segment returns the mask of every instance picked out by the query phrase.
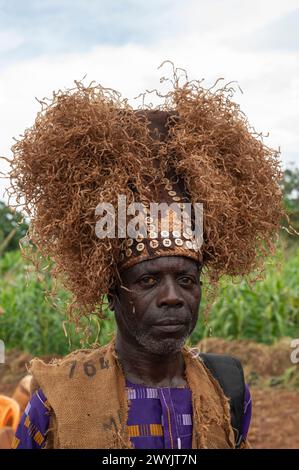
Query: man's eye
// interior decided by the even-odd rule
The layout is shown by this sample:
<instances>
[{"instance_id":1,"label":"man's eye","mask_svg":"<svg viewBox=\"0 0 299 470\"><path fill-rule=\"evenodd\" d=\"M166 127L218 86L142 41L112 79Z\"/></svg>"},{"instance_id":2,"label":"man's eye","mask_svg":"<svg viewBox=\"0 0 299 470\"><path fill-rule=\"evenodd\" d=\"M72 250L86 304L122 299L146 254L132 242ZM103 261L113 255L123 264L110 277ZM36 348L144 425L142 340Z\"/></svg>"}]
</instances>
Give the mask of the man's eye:
<instances>
[{"instance_id":1,"label":"man's eye","mask_svg":"<svg viewBox=\"0 0 299 470\"><path fill-rule=\"evenodd\" d=\"M188 277L184 277L180 278L180 283L184 285L185 286L192 286L194 284L194 280L192 278Z\"/></svg>"},{"instance_id":2,"label":"man's eye","mask_svg":"<svg viewBox=\"0 0 299 470\"><path fill-rule=\"evenodd\" d=\"M151 286L155 285L156 281L156 279L154 277L146 276L147 277L143 277L140 281L140 283L146 286Z\"/></svg>"}]
</instances>

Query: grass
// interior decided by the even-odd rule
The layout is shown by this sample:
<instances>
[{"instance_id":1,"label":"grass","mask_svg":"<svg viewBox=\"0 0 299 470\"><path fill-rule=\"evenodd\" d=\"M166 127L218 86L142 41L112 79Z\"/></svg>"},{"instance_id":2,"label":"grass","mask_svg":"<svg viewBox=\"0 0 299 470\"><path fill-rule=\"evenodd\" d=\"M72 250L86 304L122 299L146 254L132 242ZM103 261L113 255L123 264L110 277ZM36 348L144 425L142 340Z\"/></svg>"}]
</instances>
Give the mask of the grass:
<instances>
[{"instance_id":1,"label":"grass","mask_svg":"<svg viewBox=\"0 0 299 470\"><path fill-rule=\"evenodd\" d=\"M37 276L31 267L22 259L19 251L5 253L0 259L0 339L4 340L7 349L16 348L37 355L57 354L63 355L77 348L90 346L95 340L104 345L111 337L115 329L113 314L107 310L107 320L101 321L94 316L83 320L83 325L90 333L89 343L84 340L83 334L77 331L75 326L66 322L65 310L69 295L61 289L54 301L45 297L45 290L51 288L52 280L47 274L41 273ZM237 284L225 278L221 282L219 296L210 313L208 323L205 324L202 314L190 339L190 344L195 344L202 338L211 334L228 339L238 339L247 338L260 342L271 344L282 336L298 337L299 327L299 251L297 246L285 260L285 251L280 251L267 265L265 279L251 288L243 281ZM203 287L203 298L200 310L200 314L205 307L204 285Z\"/></svg>"},{"instance_id":2,"label":"grass","mask_svg":"<svg viewBox=\"0 0 299 470\"><path fill-rule=\"evenodd\" d=\"M207 326L201 317L191 337L191 343L195 343L210 334L228 339L250 339L258 342L270 344L283 336L298 337L299 331L299 251L297 247L286 259L284 250L278 251L277 255L267 263L264 280L257 282L252 289L243 279L237 284L228 279L222 279L219 295L210 313ZM205 303L203 298L202 311Z\"/></svg>"}]
</instances>

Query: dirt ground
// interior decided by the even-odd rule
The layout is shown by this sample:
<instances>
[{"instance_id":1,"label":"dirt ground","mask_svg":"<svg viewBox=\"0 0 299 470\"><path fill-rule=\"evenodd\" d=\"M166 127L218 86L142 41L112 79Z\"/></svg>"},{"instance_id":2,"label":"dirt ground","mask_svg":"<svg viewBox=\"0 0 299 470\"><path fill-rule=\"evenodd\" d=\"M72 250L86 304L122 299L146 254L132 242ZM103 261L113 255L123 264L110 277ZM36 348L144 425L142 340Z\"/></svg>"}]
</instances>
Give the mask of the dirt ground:
<instances>
[{"instance_id":1,"label":"dirt ground","mask_svg":"<svg viewBox=\"0 0 299 470\"><path fill-rule=\"evenodd\" d=\"M215 338L202 341L199 346L202 351L233 355L240 358L244 367L246 380L250 387L253 404L253 413L249 435L249 441L252 448L286 448L299 449L299 364L293 366L290 360L290 340L286 338L275 345L270 347L249 341L227 341ZM11 351L6 354L6 365L0 364L0 394L12 395L18 382L26 373L26 366L31 358L30 354ZM47 361L51 357L43 357Z\"/></svg>"},{"instance_id":2,"label":"dirt ground","mask_svg":"<svg viewBox=\"0 0 299 470\"><path fill-rule=\"evenodd\" d=\"M252 448L258 448L281 449L286 448L299 449L299 391L275 390L251 388L253 408L253 415L248 439Z\"/></svg>"},{"instance_id":3,"label":"dirt ground","mask_svg":"<svg viewBox=\"0 0 299 470\"><path fill-rule=\"evenodd\" d=\"M240 359L244 368L246 382L249 384L252 398L253 412L248 439L252 448L258 448L281 449L286 448L299 449L299 364L293 365L290 360L290 338L285 338L279 341L276 345L268 346L246 340L232 341L227 341L220 338L210 338L200 342L198 346L203 352L210 352L231 355Z\"/></svg>"}]
</instances>

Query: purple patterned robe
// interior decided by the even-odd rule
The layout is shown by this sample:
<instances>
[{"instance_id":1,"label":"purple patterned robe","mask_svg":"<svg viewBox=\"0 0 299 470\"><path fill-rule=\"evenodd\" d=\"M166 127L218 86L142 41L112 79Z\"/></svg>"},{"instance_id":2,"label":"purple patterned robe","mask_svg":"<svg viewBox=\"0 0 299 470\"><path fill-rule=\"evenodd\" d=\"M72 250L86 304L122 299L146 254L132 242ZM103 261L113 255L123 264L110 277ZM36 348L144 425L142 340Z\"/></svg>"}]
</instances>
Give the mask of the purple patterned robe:
<instances>
[{"instance_id":1,"label":"purple patterned robe","mask_svg":"<svg viewBox=\"0 0 299 470\"><path fill-rule=\"evenodd\" d=\"M187 386L174 388L164 387L150 387L142 385L134 384L126 380L127 395L131 402L128 415L128 431L133 447L137 449L192 449L192 400L191 391ZM46 441L46 433L49 426L49 414L50 406L40 388L31 398L22 417L14 439L13 448L22 449L31 449L44 448ZM246 386L244 409L244 416L242 426L243 437L246 438L251 420L252 408L251 398L248 386Z\"/></svg>"}]
</instances>

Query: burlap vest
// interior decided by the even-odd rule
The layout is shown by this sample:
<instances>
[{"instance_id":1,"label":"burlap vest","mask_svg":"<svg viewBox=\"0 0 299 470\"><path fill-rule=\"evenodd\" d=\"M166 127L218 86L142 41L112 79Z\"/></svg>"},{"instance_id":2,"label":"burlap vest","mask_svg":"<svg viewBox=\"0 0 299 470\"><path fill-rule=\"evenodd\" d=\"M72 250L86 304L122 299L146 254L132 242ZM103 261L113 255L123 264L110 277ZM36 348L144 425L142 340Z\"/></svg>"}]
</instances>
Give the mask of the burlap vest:
<instances>
[{"instance_id":1,"label":"burlap vest","mask_svg":"<svg viewBox=\"0 0 299 470\"><path fill-rule=\"evenodd\" d=\"M130 403L127 397L125 387L125 378L115 350L115 345L113 341L103 348L91 350L79 350L72 353L61 360L57 360L47 364L38 359L34 359L31 363L30 371L34 378L34 389L40 387L50 403L52 409L47 444L47 448L88 448L123 449L132 447L127 431L127 420ZM234 434L230 422L229 403L217 381L213 378L200 359L196 358L191 349L184 347L182 351L186 365L185 374L187 382L192 392L193 416L193 425L192 448L231 448L235 447Z\"/></svg>"}]
</instances>

